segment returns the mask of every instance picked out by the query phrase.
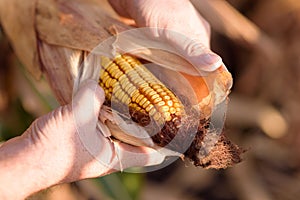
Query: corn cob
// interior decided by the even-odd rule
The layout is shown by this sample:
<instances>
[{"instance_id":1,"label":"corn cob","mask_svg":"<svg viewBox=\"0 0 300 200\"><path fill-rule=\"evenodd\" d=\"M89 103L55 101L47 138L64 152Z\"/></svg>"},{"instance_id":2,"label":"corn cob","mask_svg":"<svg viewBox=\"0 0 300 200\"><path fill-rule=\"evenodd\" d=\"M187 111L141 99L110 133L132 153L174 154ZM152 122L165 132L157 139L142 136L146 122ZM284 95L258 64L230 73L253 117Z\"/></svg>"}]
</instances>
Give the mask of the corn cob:
<instances>
[{"instance_id":1,"label":"corn cob","mask_svg":"<svg viewBox=\"0 0 300 200\"><path fill-rule=\"evenodd\" d=\"M99 82L100 86L104 89L106 98L109 101L115 100L119 103L127 105L132 111L137 111L154 119L159 125L171 121L177 124L180 117L183 113L183 107L180 101L172 91L171 91L161 82L144 66L136 59L127 55L117 55L114 60L110 60L109 58L103 57L101 63L103 68L101 69ZM140 120L134 119L138 122Z\"/></svg>"},{"instance_id":2,"label":"corn cob","mask_svg":"<svg viewBox=\"0 0 300 200\"><path fill-rule=\"evenodd\" d=\"M238 147L233 145L228 140L226 151L233 156L223 159L224 155L218 155L218 149L223 147L222 140L217 143L213 155L217 155L217 159L202 159L200 155L204 154L201 149L202 143L204 137L209 137L208 126L210 119L198 119L197 111L190 105L189 100L184 97L180 96L180 99L160 81L144 66L136 59L127 55L118 55L112 60L103 56L101 62L102 68L100 72L99 85L104 89L106 98L106 104L110 106L114 103L122 105L129 109L129 117L134 121L145 128L148 132L152 132L147 128L155 125L159 127L151 137L154 143L163 147L167 145L169 149L182 153L193 162L194 166L201 166L209 169L211 165L215 168L224 168L234 163L240 162L239 154L242 152ZM123 114L122 108L117 111ZM151 126L146 126L151 123Z\"/></svg>"}]
</instances>

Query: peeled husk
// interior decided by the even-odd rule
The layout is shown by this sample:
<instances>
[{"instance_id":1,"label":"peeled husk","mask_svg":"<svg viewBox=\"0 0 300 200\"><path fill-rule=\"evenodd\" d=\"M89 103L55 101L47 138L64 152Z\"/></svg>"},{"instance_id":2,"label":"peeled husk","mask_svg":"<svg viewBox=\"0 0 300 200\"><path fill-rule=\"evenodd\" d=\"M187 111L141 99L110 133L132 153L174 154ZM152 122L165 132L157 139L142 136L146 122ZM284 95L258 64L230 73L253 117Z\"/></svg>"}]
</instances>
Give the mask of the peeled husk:
<instances>
[{"instance_id":1,"label":"peeled husk","mask_svg":"<svg viewBox=\"0 0 300 200\"><path fill-rule=\"evenodd\" d=\"M71 102L73 92L86 78L93 78L97 80L97 73L90 68L86 68L82 63L90 54L97 45L112 36L132 28L119 21L117 16L108 5L106 1L86 0L39 0L31 1L13 0L9 1L0 0L0 15L1 23L18 57L32 75L38 78L43 74L47 79L58 101L63 105ZM202 122L198 130L202 133L192 141L198 143L198 152L193 152L190 148L185 155L190 158L199 153L200 146L205 146L203 138L209 136L213 130L208 130L205 125L218 105L227 100L233 79L222 63L217 71L201 76L186 60L172 53L157 49L143 49L142 51L130 52L134 55L159 65L160 73L169 73L167 66L172 66L177 72L188 81L194 92L194 101L192 105L200 110ZM211 150L200 157L194 164L207 168L225 168L241 160L239 156L242 150L230 142L222 132ZM124 142L138 146L148 146L156 148L155 144L148 139L144 141L134 137L130 137L119 128L121 120L112 119L110 115L110 109L103 105L99 122L99 127L106 136L113 136ZM186 91L180 88L180 84L176 84L176 91ZM122 40L116 35L116 40L122 46ZM142 41L147 40L147 36L141 36ZM129 38L136 38L136 35L129 34ZM91 75L82 74L86 69ZM170 79L165 82L173 83L174 79ZM25 13L23 17L19 17L21 13ZM183 96L190 95L183 92ZM134 45L135 40L130 40L133 44Z\"/></svg>"}]
</instances>

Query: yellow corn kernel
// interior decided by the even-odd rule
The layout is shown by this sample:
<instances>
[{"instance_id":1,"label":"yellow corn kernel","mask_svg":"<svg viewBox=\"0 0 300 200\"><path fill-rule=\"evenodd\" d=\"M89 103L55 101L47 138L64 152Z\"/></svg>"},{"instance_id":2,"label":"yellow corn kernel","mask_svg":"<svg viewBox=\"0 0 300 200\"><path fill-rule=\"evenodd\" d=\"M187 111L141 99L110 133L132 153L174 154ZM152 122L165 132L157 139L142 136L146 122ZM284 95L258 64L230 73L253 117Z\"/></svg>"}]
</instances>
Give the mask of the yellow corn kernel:
<instances>
[{"instance_id":1,"label":"yellow corn kernel","mask_svg":"<svg viewBox=\"0 0 300 200\"><path fill-rule=\"evenodd\" d=\"M175 114L176 113L176 109L172 107L170 109L170 113L173 114Z\"/></svg>"},{"instance_id":2,"label":"yellow corn kernel","mask_svg":"<svg viewBox=\"0 0 300 200\"><path fill-rule=\"evenodd\" d=\"M152 103L148 100L143 104L142 103L142 107L145 108Z\"/></svg>"},{"instance_id":3,"label":"yellow corn kernel","mask_svg":"<svg viewBox=\"0 0 300 200\"><path fill-rule=\"evenodd\" d=\"M137 98L135 102L139 104L140 104L140 102L144 97L141 93Z\"/></svg>"},{"instance_id":4,"label":"yellow corn kernel","mask_svg":"<svg viewBox=\"0 0 300 200\"><path fill-rule=\"evenodd\" d=\"M161 99L163 98L159 97L153 100L154 105L155 104L157 104L163 100Z\"/></svg>"}]
</instances>

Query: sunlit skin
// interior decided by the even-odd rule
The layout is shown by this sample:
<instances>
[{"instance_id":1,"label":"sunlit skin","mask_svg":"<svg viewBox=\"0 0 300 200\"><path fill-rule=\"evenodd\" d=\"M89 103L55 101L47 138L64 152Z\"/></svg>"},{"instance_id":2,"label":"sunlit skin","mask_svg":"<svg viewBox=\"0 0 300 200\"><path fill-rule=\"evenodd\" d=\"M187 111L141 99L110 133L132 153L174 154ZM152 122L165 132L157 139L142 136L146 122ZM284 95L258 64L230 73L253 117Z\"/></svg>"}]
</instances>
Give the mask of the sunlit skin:
<instances>
[{"instance_id":1,"label":"sunlit skin","mask_svg":"<svg viewBox=\"0 0 300 200\"><path fill-rule=\"evenodd\" d=\"M79 91L73 100L73 107L72 103L58 108L48 114L37 119L32 124L21 136L12 139L4 143L0 148L0 199L23 199L33 193L60 183L64 183L94 177L98 177L120 169L119 162L116 157L116 146L112 145L111 141L98 133L96 127L99 111L104 100L104 94L102 89L93 81L88 81ZM210 34L209 24L198 14L188 0L150 0L146 1L128 0L109 0L113 7L120 15L133 18L138 26L142 27L147 26L175 30L193 39L194 43L174 40L163 32L152 33L165 38L164 42L168 42L176 48L191 62L200 68L206 71L213 71L217 67L212 64L220 59L217 55L209 51L205 54L198 50L204 46L209 48ZM133 166L155 165L160 163L165 159L161 154L153 153L154 149L138 147L134 147L121 143L117 144L119 156L123 168L127 168ZM97 158L101 158L101 162L94 158L83 144L79 137L78 130L85 130L92 144L100 144L98 152ZM83 117L78 117L76 123L74 120L74 113L84 113ZM207 63L211 64L207 69ZM15 181L17 176L18 181Z\"/></svg>"}]
</instances>

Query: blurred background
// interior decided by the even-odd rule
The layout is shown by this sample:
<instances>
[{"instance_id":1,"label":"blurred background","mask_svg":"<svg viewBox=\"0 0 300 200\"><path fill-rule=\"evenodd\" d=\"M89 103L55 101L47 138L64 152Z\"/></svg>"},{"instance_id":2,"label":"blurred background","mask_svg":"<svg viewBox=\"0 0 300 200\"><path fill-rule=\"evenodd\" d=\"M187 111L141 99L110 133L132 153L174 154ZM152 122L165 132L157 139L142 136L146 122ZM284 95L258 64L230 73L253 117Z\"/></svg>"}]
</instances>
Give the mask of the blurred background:
<instances>
[{"instance_id":1,"label":"blurred background","mask_svg":"<svg viewBox=\"0 0 300 200\"><path fill-rule=\"evenodd\" d=\"M154 199L175 200L179 199L190 200L295 200L300 199L300 30L300 0L243 0L215 1L201 8L197 7L197 0L192 1L201 13L212 25L212 49L220 55L234 78L234 85L232 89L226 123L225 132L235 143L248 150L243 156L244 162L225 170L206 170L189 166L179 160L166 168L157 171L144 174L116 173L101 178L86 180L70 184L60 185L41 192L28 199L62 199L66 200L81 199L95 200L99 199L136 200L150 200ZM47 83L44 79L37 81L30 76L14 54L5 35L0 27L0 140L3 142L22 133L34 119L56 108L58 105Z\"/></svg>"}]
</instances>

